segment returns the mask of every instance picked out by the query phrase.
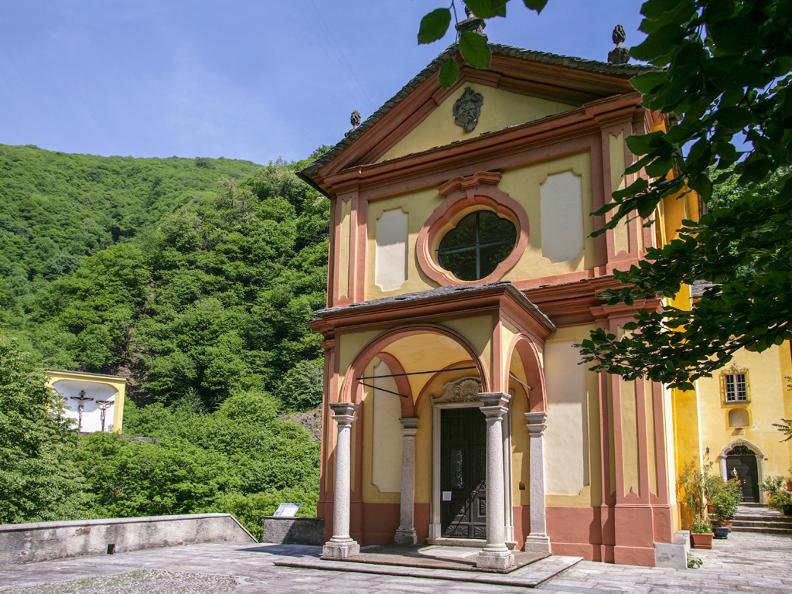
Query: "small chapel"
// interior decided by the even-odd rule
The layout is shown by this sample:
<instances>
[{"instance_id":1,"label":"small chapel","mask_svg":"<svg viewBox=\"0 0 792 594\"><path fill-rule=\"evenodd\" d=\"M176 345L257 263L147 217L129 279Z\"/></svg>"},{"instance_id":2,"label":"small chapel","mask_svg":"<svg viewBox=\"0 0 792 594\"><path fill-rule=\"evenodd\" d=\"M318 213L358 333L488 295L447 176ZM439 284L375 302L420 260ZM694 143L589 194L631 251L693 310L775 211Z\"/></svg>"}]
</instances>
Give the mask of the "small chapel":
<instances>
[{"instance_id":1,"label":"small chapel","mask_svg":"<svg viewBox=\"0 0 792 594\"><path fill-rule=\"evenodd\" d=\"M646 173L623 174L635 158L624 143L627 137L665 127L665 116L647 110L628 80L646 69L615 56L603 62L491 44L492 65L484 71L466 66L453 45L333 148L301 172L302 177L332 200L327 307L317 312L312 327L324 336L324 394L319 514L325 521L324 557L343 559L358 554L361 545L393 543L478 546L477 565L484 569L509 569L517 550L575 556L609 562L654 566L656 543L671 543L680 525L675 490L674 392L659 384L588 371L575 347L596 327L618 334L639 308L657 308L659 300L615 307L603 305L596 294L619 285L611 273L637 263L649 248L669 242L683 219L699 215L696 195L666 200L648 219L631 218L596 238L591 235L605 220L591 215L617 191ZM453 87L442 87L437 72L446 59L457 59L461 72Z\"/></svg>"}]
</instances>

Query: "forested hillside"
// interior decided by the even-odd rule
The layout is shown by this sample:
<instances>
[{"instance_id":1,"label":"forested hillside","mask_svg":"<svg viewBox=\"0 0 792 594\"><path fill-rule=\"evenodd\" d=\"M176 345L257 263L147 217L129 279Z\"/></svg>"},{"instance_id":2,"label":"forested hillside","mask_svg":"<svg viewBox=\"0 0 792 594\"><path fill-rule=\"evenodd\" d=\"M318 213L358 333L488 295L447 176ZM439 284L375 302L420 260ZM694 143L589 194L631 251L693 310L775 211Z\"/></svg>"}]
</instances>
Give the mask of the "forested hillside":
<instances>
[{"instance_id":1,"label":"forested hillside","mask_svg":"<svg viewBox=\"0 0 792 594\"><path fill-rule=\"evenodd\" d=\"M61 154L30 147L0 146L0 377L0 488L7 496L0 522L99 516L226 511L234 512L256 532L262 516L284 499L302 502L309 516L316 508L319 445L304 428L281 419L284 412L310 410L321 401L320 339L307 326L313 311L325 303L328 200L296 177L297 164L256 165L248 162L219 159L140 159ZM34 392L46 367L120 374L129 378L125 433L153 438L142 443L107 435L73 436L57 420L49 427L39 417L29 425L30 440L19 441L11 431L31 407L18 401L22 396L39 408L47 398Z\"/></svg>"},{"instance_id":2,"label":"forested hillside","mask_svg":"<svg viewBox=\"0 0 792 594\"><path fill-rule=\"evenodd\" d=\"M155 401L170 403L186 399L208 410L216 408L233 390L256 388L278 392L291 369L301 364L292 374L317 376L318 338L306 327L312 311L324 303L328 201L295 177L295 166L277 165L259 167L247 162L218 159L141 159L58 154L30 147L0 147L0 198L4 204L0 218L0 319L7 333L21 338L46 366L130 375L131 394L139 404Z\"/></svg>"}]
</instances>

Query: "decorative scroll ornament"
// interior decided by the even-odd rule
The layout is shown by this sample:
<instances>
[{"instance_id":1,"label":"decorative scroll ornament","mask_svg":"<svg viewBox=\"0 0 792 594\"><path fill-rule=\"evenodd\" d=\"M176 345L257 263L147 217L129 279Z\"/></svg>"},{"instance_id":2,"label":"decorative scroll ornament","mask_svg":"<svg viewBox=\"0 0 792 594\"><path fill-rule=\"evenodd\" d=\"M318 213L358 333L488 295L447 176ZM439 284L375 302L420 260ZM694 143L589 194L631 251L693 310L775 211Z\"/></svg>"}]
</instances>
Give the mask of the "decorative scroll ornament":
<instances>
[{"instance_id":1,"label":"decorative scroll ornament","mask_svg":"<svg viewBox=\"0 0 792 594\"><path fill-rule=\"evenodd\" d=\"M481 383L478 378L470 377L464 377L448 383L444 385L443 393L434 400L437 403L478 402L481 389Z\"/></svg>"},{"instance_id":2,"label":"decorative scroll ornament","mask_svg":"<svg viewBox=\"0 0 792 594\"><path fill-rule=\"evenodd\" d=\"M460 126L467 132L473 131L477 125L480 115L483 102L483 95L475 91L471 87L467 87L463 93L454 104L453 109L454 120L456 124Z\"/></svg>"}]
</instances>

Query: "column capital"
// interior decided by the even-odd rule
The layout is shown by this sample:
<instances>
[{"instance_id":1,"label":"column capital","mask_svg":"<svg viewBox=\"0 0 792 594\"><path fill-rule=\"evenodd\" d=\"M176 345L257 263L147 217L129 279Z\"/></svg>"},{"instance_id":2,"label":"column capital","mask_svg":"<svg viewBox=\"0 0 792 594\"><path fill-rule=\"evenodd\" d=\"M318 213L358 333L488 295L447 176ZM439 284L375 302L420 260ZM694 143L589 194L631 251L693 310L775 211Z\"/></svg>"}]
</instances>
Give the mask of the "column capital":
<instances>
[{"instance_id":1,"label":"column capital","mask_svg":"<svg viewBox=\"0 0 792 594\"><path fill-rule=\"evenodd\" d=\"M537 437L542 435L547 425L546 422L547 416L547 412L526 412L524 415L528 430L532 437Z\"/></svg>"},{"instance_id":2,"label":"column capital","mask_svg":"<svg viewBox=\"0 0 792 594\"><path fill-rule=\"evenodd\" d=\"M504 392L483 392L478 394L481 402L479 407L483 414L488 418L502 418L508 411L508 406L511 399L511 395Z\"/></svg>"},{"instance_id":3,"label":"column capital","mask_svg":"<svg viewBox=\"0 0 792 594\"><path fill-rule=\"evenodd\" d=\"M398 420L400 420L403 430L403 434L406 436L413 436L417 433L418 423L418 417L402 417Z\"/></svg>"},{"instance_id":4,"label":"column capital","mask_svg":"<svg viewBox=\"0 0 792 594\"><path fill-rule=\"evenodd\" d=\"M347 402L337 402L328 404L333 414L335 420L339 426L351 426L355 420L357 411L360 406L358 404Z\"/></svg>"}]
</instances>

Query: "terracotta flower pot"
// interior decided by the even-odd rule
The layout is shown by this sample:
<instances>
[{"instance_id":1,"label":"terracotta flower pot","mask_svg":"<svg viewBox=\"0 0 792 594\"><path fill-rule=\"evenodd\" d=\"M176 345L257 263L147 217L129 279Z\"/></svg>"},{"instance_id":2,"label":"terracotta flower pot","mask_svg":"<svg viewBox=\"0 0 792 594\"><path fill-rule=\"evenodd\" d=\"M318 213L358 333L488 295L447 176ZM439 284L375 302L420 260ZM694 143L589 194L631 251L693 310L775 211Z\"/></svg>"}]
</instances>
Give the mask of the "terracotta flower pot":
<instances>
[{"instance_id":1,"label":"terracotta flower pot","mask_svg":"<svg viewBox=\"0 0 792 594\"><path fill-rule=\"evenodd\" d=\"M713 533L691 533L691 540L693 548L705 549L711 549L712 547Z\"/></svg>"}]
</instances>

